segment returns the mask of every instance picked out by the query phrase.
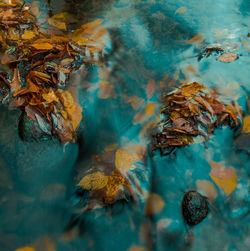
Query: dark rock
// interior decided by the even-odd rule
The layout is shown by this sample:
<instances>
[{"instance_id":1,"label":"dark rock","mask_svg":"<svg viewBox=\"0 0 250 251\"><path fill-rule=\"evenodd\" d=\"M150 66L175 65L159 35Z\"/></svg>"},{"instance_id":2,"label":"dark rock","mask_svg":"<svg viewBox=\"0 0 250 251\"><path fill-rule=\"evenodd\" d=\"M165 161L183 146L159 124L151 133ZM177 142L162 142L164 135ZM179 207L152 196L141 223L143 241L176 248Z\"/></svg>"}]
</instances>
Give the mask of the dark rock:
<instances>
[{"instance_id":1,"label":"dark rock","mask_svg":"<svg viewBox=\"0 0 250 251\"><path fill-rule=\"evenodd\" d=\"M182 202L182 211L183 217L185 221L189 226L193 226L198 224L203 220L205 219L208 214L209 211L207 199L199 193L195 191L188 191L184 196Z\"/></svg>"}]
</instances>

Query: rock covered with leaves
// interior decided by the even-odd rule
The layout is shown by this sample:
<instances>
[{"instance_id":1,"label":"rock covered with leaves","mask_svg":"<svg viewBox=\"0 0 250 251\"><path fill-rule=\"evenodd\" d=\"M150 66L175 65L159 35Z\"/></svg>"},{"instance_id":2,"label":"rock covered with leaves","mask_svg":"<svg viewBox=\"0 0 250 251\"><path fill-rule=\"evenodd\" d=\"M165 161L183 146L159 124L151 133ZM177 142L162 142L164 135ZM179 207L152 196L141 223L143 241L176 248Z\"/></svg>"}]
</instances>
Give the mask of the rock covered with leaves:
<instances>
[{"instance_id":1,"label":"rock covered with leaves","mask_svg":"<svg viewBox=\"0 0 250 251\"><path fill-rule=\"evenodd\" d=\"M69 86L69 77L72 72L76 71L87 64L102 64L105 40L107 37L107 30L100 26L103 20L97 20L93 22L83 25L73 32L67 32L66 18L67 13L58 14L46 20L45 23L48 27L53 26L53 31L40 27L30 6L18 0L14 0L10 2L0 1L0 26L1 68L5 70L0 73L0 102L9 105L10 109L20 108L27 117L24 121L30 120L34 122L30 135L35 134L40 130L41 134L45 134L50 137L57 136L63 145L69 142L75 142L76 138L76 131L82 119L82 110Z\"/></svg>"},{"instance_id":2,"label":"rock covered with leaves","mask_svg":"<svg viewBox=\"0 0 250 251\"><path fill-rule=\"evenodd\" d=\"M242 116L240 108L236 102L232 102L232 104L227 104L221 101L219 95L214 90L210 89L199 83L195 82L190 84L185 84L163 97L163 106L161 112L163 118L159 124L158 131L153 137L154 143L153 149L159 149L162 155L166 155L172 152L177 147L186 146L195 143L195 137L200 136L201 139L206 140L210 137L208 136L213 133L214 129L220 125L228 125L232 128L236 128L241 125Z\"/></svg>"}]
</instances>

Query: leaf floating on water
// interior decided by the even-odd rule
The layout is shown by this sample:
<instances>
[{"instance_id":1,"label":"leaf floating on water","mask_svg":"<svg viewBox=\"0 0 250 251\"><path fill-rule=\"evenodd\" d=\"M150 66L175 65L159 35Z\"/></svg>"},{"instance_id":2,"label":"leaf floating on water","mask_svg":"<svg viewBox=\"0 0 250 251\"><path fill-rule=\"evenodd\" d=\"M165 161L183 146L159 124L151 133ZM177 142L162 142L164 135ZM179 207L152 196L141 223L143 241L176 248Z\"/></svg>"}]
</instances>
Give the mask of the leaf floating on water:
<instances>
[{"instance_id":1,"label":"leaf floating on water","mask_svg":"<svg viewBox=\"0 0 250 251\"><path fill-rule=\"evenodd\" d=\"M243 122L243 127L241 131L243 133L250 133L250 115L248 115L244 117Z\"/></svg>"},{"instance_id":2,"label":"leaf floating on water","mask_svg":"<svg viewBox=\"0 0 250 251\"><path fill-rule=\"evenodd\" d=\"M17 251L34 251L36 250L32 247L28 246L14 250Z\"/></svg>"},{"instance_id":3,"label":"leaf floating on water","mask_svg":"<svg viewBox=\"0 0 250 251\"><path fill-rule=\"evenodd\" d=\"M184 13L188 10L187 9L186 7L182 7L178 8L175 12L175 14L179 14L177 13L181 14L179 13Z\"/></svg>"},{"instance_id":4,"label":"leaf floating on water","mask_svg":"<svg viewBox=\"0 0 250 251\"><path fill-rule=\"evenodd\" d=\"M188 44L201 44L203 41L203 34L198 34L194 36L194 37L187 41Z\"/></svg>"},{"instance_id":5,"label":"leaf floating on water","mask_svg":"<svg viewBox=\"0 0 250 251\"><path fill-rule=\"evenodd\" d=\"M222 188L227 195L231 194L235 189L237 185L237 175L234 169L232 168L228 168L224 167L218 163L216 162L210 162L212 169L210 173L210 177L211 177L218 187Z\"/></svg>"},{"instance_id":6,"label":"leaf floating on water","mask_svg":"<svg viewBox=\"0 0 250 251\"><path fill-rule=\"evenodd\" d=\"M146 204L144 210L145 214L151 216L156 214L160 212L161 212L165 205L165 203L161 196L157 194L153 193L151 194L150 194L146 202Z\"/></svg>"},{"instance_id":7,"label":"leaf floating on water","mask_svg":"<svg viewBox=\"0 0 250 251\"><path fill-rule=\"evenodd\" d=\"M97 172L87 175L81 179L77 186L78 186L84 189L89 190L99 190L103 188L107 185L108 181L108 176L105 175L101 172Z\"/></svg>"},{"instance_id":8,"label":"leaf floating on water","mask_svg":"<svg viewBox=\"0 0 250 251\"><path fill-rule=\"evenodd\" d=\"M116 151L115 158L115 165L117 169L123 172L127 173L130 169L131 168L133 163L134 163L135 159L133 154L123 149L119 149Z\"/></svg>"},{"instance_id":9,"label":"leaf floating on water","mask_svg":"<svg viewBox=\"0 0 250 251\"><path fill-rule=\"evenodd\" d=\"M223 62L227 62L227 63L235 61L237 58L238 60L238 55L234 53L224 53L220 56L219 56L217 60Z\"/></svg>"}]
</instances>

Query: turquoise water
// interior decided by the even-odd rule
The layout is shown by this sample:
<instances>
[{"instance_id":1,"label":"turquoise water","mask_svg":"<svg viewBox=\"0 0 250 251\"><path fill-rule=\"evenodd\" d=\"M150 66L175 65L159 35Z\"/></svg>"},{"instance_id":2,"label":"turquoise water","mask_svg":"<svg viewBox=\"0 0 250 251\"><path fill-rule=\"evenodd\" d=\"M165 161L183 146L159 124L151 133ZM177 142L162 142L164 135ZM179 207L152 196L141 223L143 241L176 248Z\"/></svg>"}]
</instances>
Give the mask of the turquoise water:
<instances>
[{"instance_id":1,"label":"turquoise water","mask_svg":"<svg viewBox=\"0 0 250 251\"><path fill-rule=\"evenodd\" d=\"M139 132L149 123L157 121L157 115L160 108L160 96L184 81L191 82L196 81L204 84L210 88L217 88L225 101L236 100L245 114L249 113L249 54L250 40L247 36L250 22L249 17L250 6L248 1L221 0L217 1L136 0L92 1L51 1L52 13L58 13L66 10L77 15L79 24L101 18L110 35L107 45L106 64L101 75L100 67L90 66L86 79L81 79L80 73L72 77L72 81L79 81L79 102L83 108L83 120L78 137L78 144L71 144L64 147L58 142L22 142L17 134L19 111L8 111L6 107L1 107L0 135L0 250L7 251L30 245L35 245L35 250L55 250L59 251L90 250L128 250L135 251L131 247L145 248L141 250L248 250L249 242L249 201L249 134L236 135L234 131L227 127L218 128L207 143L207 147L201 143L178 149L174 155L161 157L159 153L151 154L149 150L145 150L144 157L132 165L130 172L132 186L135 190L138 199L123 206L118 202L110 209L97 208L89 212L84 212L84 204L76 194L75 186L83 176L89 173L90 168L93 164L99 170L104 170L114 167L116 149L127 149L136 145L145 148L150 145L150 137ZM181 212L181 201L186 191L195 190L205 193L200 184L205 181L212 185L215 196L208 217L199 224L191 228L184 223ZM237 175L237 185L233 192L228 195L211 179L211 161L233 169ZM224 63L217 60L216 53L198 62L198 56L208 46L218 46L229 52L235 52L240 58L230 63ZM148 192L159 195L164 205L160 211L152 216L145 215L145 206ZM71 238L63 233L73 216L79 220L71 231ZM151 116L145 116L145 108L152 103L155 111ZM203 38L193 44L188 41L198 34ZM115 144L115 149L109 156L105 147ZM106 89L102 89L101 80L108 81L110 86ZM137 123L134 116L142 113L142 119ZM96 161L97 155L105 159L101 164ZM137 97L133 108L129 97ZM154 83L151 91L147 91L149 81ZM141 190L136 189L137 182Z\"/></svg>"}]
</instances>

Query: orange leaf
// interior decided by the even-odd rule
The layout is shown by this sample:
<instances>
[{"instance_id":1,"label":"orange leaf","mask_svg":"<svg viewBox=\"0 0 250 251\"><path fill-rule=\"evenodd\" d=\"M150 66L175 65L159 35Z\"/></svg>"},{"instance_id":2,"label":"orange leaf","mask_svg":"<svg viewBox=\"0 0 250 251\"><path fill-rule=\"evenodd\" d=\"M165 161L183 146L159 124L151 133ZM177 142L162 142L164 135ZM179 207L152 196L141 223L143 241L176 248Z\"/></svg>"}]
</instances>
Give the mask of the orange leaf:
<instances>
[{"instance_id":1,"label":"orange leaf","mask_svg":"<svg viewBox=\"0 0 250 251\"><path fill-rule=\"evenodd\" d=\"M175 14L181 13L185 13L187 10L187 8L185 7L182 7L178 8L175 12Z\"/></svg>"},{"instance_id":2,"label":"orange leaf","mask_svg":"<svg viewBox=\"0 0 250 251\"><path fill-rule=\"evenodd\" d=\"M35 249L34 248L29 246L25 246L25 247L14 250L17 251L35 251Z\"/></svg>"},{"instance_id":3,"label":"orange leaf","mask_svg":"<svg viewBox=\"0 0 250 251\"><path fill-rule=\"evenodd\" d=\"M203 41L203 35L202 34L198 34L194 36L194 37L187 41L188 44L201 44Z\"/></svg>"},{"instance_id":4,"label":"orange leaf","mask_svg":"<svg viewBox=\"0 0 250 251\"><path fill-rule=\"evenodd\" d=\"M232 168L226 168L216 162L210 162L212 169L210 173L210 177L211 177L218 187L222 188L227 195L231 194L235 189L237 185L237 175L234 169Z\"/></svg>"},{"instance_id":5,"label":"orange leaf","mask_svg":"<svg viewBox=\"0 0 250 251\"><path fill-rule=\"evenodd\" d=\"M53 45L49 44L51 43L43 42L45 43L35 43L30 45L36 49L41 50L49 50L53 49Z\"/></svg>"},{"instance_id":6,"label":"orange leaf","mask_svg":"<svg viewBox=\"0 0 250 251\"><path fill-rule=\"evenodd\" d=\"M145 111L146 111L146 115L149 117L152 117L150 116L154 115L156 107L156 103L154 102L150 103L149 103L146 108Z\"/></svg>"},{"instance_id":7,"label":"orange leaf","mask_svg":"<svg viewBox=\"0 0 250 251\"><path fill-rule=\"evenodd\" d=\"M34 38L36 35L34 32L35 31L29 30L25 30L23 34L22 35L22 39L27 40Z\"/></svg>"}]
</instances>

